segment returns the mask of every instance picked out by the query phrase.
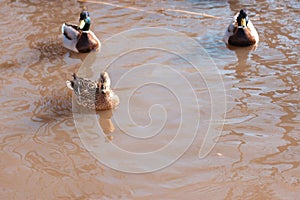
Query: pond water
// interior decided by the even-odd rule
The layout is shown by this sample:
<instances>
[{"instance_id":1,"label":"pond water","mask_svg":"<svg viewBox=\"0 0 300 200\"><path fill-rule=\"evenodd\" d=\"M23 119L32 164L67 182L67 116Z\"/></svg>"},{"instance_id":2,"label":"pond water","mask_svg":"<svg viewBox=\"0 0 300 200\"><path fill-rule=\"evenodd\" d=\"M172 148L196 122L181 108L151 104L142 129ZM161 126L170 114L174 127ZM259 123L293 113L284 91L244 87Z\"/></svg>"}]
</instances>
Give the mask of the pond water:
<instances>
[{"instance_id":1,"label":"pond water","mask_svg":"<svg viewBox=\"0 0 300 200\"><path fill-rule=\"evenodd\" d=\"M100 1L73 1L1 0L1 41L0 86L1 90L0 155L0 199L200 199L204 198L219 199L297 199L300 194L300 134L300 108L299 104L300 74L299 56L300 48L299 17L300 3L296 1L273 1L269 0L245 1L148 1L144 2L128 1L114 1L107 3ZM92 21L91 28L103 43L101 54L106 55L106 43L116 52L112 57L118 57L107 70L110 74L113 88L120 97L121 105L115 110L83 116L73 114L76 104L72 100L72 93L64 85L74 71L96 80L98 73L83 69L82 63L90 64L89 54L76 54L62 47L61 26L64 22L78 23L78 17L83 5L88 8ZM181 34L199 44L208 59L199 72L182 57L175 56L169 52L145 48L122 55L118 54L118 44L111 40L113 36L132 29L146 27L167 28ZM156 155L158 162L167 160L183 148L181 144L191 144L182 155L171 164L148 174L144 170L152 171L146 165L151 159L140 164L141 174L125 173L111 168L99 161L107 155L115 166L132 166L125 169L136 169L136 163L128 162L119 154L95 155L96 148L89 148L84 135L89 133L89 128L99 126L110 135L105 141L91 143L101 149L112 143L130 152L147 153L161 148L172 141L180 127L184 127L182 142L172 144L174 149L167 154ZM260 41L256 49L242 48L228 49L221 39L233 15L242 8L246 8L250 17L260 36ZM211 132L215 134L211 140L216 144L199 159L199 152L207 139L206 134ZM181 46L180 41L170 39L149 41L166 48ZM134 37L123 38L128 47L141 44L134 41ZM150 32L142 31L138 36L140 41L148 41ZM88 124L89 120L99 120L99 124ZM126 130L134 130L134 135L128 136ZM189 132L191 127L197 127L195 134ZM128 71L136 74L123 77ZM180 115L186 111L185 120ZM155 84L159 80L166 85ZM80 119L86 120L81 127ZM173 74L172 68L180 75ZM188 89L184 80L189 81ZM221 97L226 94L226 101Z\"/></svg>"}]
</instances>

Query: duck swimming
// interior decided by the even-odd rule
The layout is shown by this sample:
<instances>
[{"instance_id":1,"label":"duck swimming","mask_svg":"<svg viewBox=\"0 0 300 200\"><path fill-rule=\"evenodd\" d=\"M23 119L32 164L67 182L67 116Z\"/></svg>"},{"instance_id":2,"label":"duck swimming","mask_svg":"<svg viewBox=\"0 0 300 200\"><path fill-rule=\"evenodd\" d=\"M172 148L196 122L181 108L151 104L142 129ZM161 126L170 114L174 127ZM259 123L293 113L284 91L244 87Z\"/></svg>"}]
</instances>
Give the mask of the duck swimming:
<instances>
[{"instance_id":1,"label":"duck swimming","mask_svg":"<svg viewBox=\"0 0 300 200\"><path fill-rule=\"evenodd\" d=\"M224 40L227 45L241 46L242 47L254 45L258 43L259 39L259 38L258 34L254 26L248 17L248 16L244 10L243 9L234 16L233 21L228 27L225 33Z\"/></svg>"},{"instance_id":2,"label":"duck swimming","mask_svg":"<svg viewBox=\"0 0 300 200\"><path fill-rule=\"evenodd\" d=\"M73 90L76 96L77 103L82 106L90 109L101 110L107 110L115 108L119 103L119 99L117 95L111 90L110 85L110 80L109 76L107 72L102 72L98 81L99 82L79 77L74 73L73 76L73 80L68 80L67 79L66 84L69 89Z\"/></svg>"},{"instance_id":3,"label":"duck swimming","mask_svg":"<svg viewBox=\"0 0 300 200\"><path fill-rule=\"evenodd\" d=\"M62 26L62 32L64 37L63 40L63 46L68 49L72 50L78 53L78 52L83 53L87 53L95 49L95 50L99 50L101 46L101 44L99 40L96 36L90 29L91 21L90 17L89 12L84 9L80 14L80 17L79 22L80 20L79 26L71 24L64 23Z\"/></svg>"}]
</instances>

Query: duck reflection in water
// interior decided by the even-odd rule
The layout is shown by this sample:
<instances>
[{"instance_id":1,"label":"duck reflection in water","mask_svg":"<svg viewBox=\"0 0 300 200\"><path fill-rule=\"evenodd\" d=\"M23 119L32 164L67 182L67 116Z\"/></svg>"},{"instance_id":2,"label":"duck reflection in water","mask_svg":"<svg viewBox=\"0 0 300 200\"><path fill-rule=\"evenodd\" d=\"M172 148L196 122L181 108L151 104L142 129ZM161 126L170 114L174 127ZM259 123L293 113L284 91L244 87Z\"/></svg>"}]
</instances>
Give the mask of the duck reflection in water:
<instances>
[{"instance_id":1,"label":"duck reflection in water","mask_svg":"<svg viewBox=\"0 0 300 200\"><path fill-rule=\"evenodd\" d=\"M248 57L249 59L251 56L251 52L252 52L254 47L253 46L241 48L232 46L228 46L228 48L232 51L234 51L236 55L238 60L235 69L236 73L236 77L239 79L247 78L250 72L249 71L251 66L248 62L247 64Z\"/></svg>"},{"instance_id":2,"label":"duck reflection in water","mask_svg":"<svg viewBox=\"0 0 300 200\"><path fill-rule=\"evenodd\" d=\"M113 140L113 136L111 134L115 129L115 128L112 122L111 118L113 115L113 110L104 110L102 111L98 111L97 114L99 114L99 122L104 134L105 134L106 138L107 143L108 142Z\"/></svg>"}]
</instances>

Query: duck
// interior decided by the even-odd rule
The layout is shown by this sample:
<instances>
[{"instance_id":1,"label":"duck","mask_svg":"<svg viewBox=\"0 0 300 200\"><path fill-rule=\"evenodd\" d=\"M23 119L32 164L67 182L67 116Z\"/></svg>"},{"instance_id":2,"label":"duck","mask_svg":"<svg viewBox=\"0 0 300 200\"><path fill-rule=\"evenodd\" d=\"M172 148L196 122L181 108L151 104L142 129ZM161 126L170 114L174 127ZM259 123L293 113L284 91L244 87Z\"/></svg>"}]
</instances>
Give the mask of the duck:
<instances>
[{"instance_id":1,"label":"duck","mask_svg":"<svg viewBox=\"0 0 300 200\"><path fill-rule=\"evenodd\" d=\"M73 80L67 80L66 83L67 87L73 91L76 96L77 103L80 105L89 109L98 110L96 111L115 109L119 104L119 97L115 94L111 88L111 83L110 78L107 72L101 72L98 81L95 81L77 76L76 73L73 73Z\"/></svg>"},{"instance_id":2,"label":"duck","mask_svg":"<svg viewBox=\"0 0 300 200\"><path fill-rule=\"evenodd\" d=\"M101 45L100 41L97 37L90 29L91 21L89 12L84 8L82 12L80 14L79 22L80 22L78 26L73 24L65 23L63 24L61 28L63 36L63 46L68 49L78 53L88 53L93 50L98 51L99 51Z\"/></svg>"},{"instance_id":3,"label":"duck","mask_svg":"<svg viewBox=\"0 0 300 200\"><path fill-rule=\"evenodd\" d=\"M245 10L241 9L233 18L233 20L228 27L226 31L224 36L224 40L227 45L231 45L235 46L244 47L255 45L259 42L259 37L257 31L252 23L249 18Z\"/></svg>"}]
</instances>

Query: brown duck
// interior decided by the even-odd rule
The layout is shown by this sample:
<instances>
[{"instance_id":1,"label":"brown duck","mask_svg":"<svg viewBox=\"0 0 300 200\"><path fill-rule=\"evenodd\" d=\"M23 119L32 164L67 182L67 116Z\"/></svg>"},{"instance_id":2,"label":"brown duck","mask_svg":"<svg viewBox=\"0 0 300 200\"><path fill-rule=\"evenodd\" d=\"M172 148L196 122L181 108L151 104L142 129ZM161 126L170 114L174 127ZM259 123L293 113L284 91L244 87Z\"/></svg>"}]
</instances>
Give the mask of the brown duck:
<instances>
[{"instance_id":1,"label":"brown duck","mask_svg":"<svg viewBox=\"0 0 300 200\"><path fill-rule=\"evenodd\" d=\"M73 76L73 80L67 80L66 83L68 88L74 91L76 98L78 104L84 107L86 107L90 109L101 110L106 110L115 108L119 104L119 100L118 96L114 93L110 87L110 80L109 76L107 72L102 72L98 81L95 81L79 77L74 73Z\"/></svg>"}]
</instances>

